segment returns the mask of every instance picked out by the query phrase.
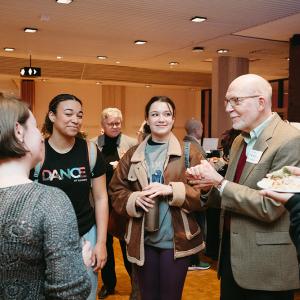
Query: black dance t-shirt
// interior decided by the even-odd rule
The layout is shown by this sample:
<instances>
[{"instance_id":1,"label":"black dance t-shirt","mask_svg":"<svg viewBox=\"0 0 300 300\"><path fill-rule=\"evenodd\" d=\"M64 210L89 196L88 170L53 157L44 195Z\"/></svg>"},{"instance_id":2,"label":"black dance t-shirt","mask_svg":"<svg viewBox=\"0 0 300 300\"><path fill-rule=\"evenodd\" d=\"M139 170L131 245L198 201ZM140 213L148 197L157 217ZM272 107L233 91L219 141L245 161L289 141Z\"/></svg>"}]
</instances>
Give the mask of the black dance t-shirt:
<instances>
[{"instance_id":1,"label":"black dance t-shirt","mask_svg":"<svg viewBox=\"0 0 300 300\"><path fill-rule=\"evenodd\" d=\"M102 176L106 171L106 164L101 153L97 147L97 159L93 171L93 175L91 175L88 153L87 144L85 140L78 138L76 138L75 144L69 152L62 154L55 151L49 144L48 139L45 142L45 159L38 176L38 182L50 186L54 186L60 188L67 194L71 201L75 211L77 218L80 236L85 235L95 223L95 215L90 203L89 198L91 178L96 178Z\"/></svg>"}]
</instances>

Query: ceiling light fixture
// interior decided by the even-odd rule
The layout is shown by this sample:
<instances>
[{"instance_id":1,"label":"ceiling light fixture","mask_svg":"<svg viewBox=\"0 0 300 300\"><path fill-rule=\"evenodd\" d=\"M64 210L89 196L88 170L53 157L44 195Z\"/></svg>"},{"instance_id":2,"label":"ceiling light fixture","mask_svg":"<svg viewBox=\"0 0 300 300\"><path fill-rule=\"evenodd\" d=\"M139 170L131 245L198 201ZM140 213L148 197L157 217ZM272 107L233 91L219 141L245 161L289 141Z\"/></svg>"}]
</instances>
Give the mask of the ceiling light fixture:
<instances>
[{"instance_id":1,"label":"ceiling light fixture","mask_svg":"<svg viewBox=\"0 0 300 300\"><path fill-rule=\"evenodd\" d=\"M24 32L29 33L34 33L38 31L38 29L36 28L24 28Z\"/></svg>"},{"instance_id":2,"label":"ceiling light fixture","mask_svg":"<svg viewBox=\"0 0 300 300\"><path fill-rule=\"evenodd\" d=\"M204 47L195 47L191 50L193 51L191 52L200 53L204 51Z\"/></svg>"},{"instance_id":3,"label":"ceiling light fixture","mask_svg":"<svg viewBox=\"0 0 300 300\"><path fill-rule=\"evenodd\" d=\"M105 60L109 57L100 55L96 57L98 58L97 59L101 60Z\"/></svg>"},{"instance_id":4,"label":"ceiling light fixture","mask_svg":"<svg viewBox=\"0 0 300 300\"><path fill-rule=\"evenodd\" d=\"M69 4L73 2L73 0L57 0L55 1L59 4Z\"/></svg>"},{"instance_id":5,"label":"ceiling light fixture","mask_svg":"<svg viewBox=\"0 0 300 300\"><path fill-rule=\"evenodd\" d=\"M20 76L23 77L37 77L41 76L41 68L39 67L32 67L31 64L31 54L30 56L29 67L24 67L20 69Z\"/></svg>"},{"instance_id":6,"label":"ceiling light fixture","mask_svg":"<svg viewBox=\"0 0 300 300\"><path fill-rule=\"evenodd\" d=\"M146 84L145 86L146 88L150 88L152 86L150 84Z\"/></svg>"},{"instance_id":7,"label":"ceiling light fixture","mask_svg":"<svg viewBox=\"0 0 300 300\"><path fill-rule=\"evenodd\" d=\"M15 51L15 48L10 47L6 47L5 46L4 51L9 52L11 52Z\"/></svg>"},{"instance_id":8,"label":"ceiling light fixture","mask_svg":"<svg viewBox=\"0 0 300 300\"><path fill-rule=\"evenodd\" d=\"M224 54L229 52L229 50L227 49L218 49L217 52L219 54Z\"/></svg>"},{"instance_id":9,"label":"ceiling light fixture","mask_svg":"<svg viewBox=\"0 0 300 300\"><path fill-rule=\"evenodd\" d=\"M63 60L63 56L57 56L57 59L61 60L62 58Z\"/></svg>"},{"instance_id":10,"label":"ceiling light fixture","mask_svg":"<svg viewBox=\"0 0 300 300\"><path fill-rule=\"evenodd\" d=\"M193 17L189 20L196 23L200 23L205 21L208 19L206 17L197 16Z\"/></svg>"},{"instance_id":11,"label":"ceiling light fixture","mask_svg":"<svg viewBox=\"0 0 300 300\"><path fill-rule=\"evenodd\" d=\"M138 40L134 41L134 44L139 45L143 45L147 43L147 41L143 40Z\"/></svg>"},{"instance_id":12,"label":"ceiling light fixture","mask_svg":"<svg viewBox=\"0 0 300 300\"><path fill-rule=\"evenodd\" d=\"M171 66L175 66L179 65L179 62L173 61L171 62L169 62L170 67Z\"/></svg>"},{"instance_id":13,"label":"ceiling light fixture","mask_svg":"<svg viewBox=\"0 0 300 300\"><path fill-rule=\"evenodd\" d=\"M97 80L96 85L99 85L103 83L98 81Z\"/></svg>"},{"instance_id":14,"label":"ceiling light fixture","mask_svg":"<svg viewBox=\"0 0 300 300\"><path fill-rule=\"evenodd\" d=\"M114 63L119 64L120 64L120 61L117 61Z\"/></svg>"}]
</instances>

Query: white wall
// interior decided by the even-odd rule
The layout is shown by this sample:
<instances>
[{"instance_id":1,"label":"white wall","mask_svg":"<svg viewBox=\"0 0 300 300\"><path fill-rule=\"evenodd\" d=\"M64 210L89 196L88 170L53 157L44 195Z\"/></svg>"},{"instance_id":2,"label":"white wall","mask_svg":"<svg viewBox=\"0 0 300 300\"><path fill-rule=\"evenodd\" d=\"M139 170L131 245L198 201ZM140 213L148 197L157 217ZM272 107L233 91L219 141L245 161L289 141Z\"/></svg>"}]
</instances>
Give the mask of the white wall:
<instances>
[{"instance_id":1,"label":"white wall","mask_svg":"<svg viewBox=\"0 0 300 300\"><path fill-rule=\"evenodd\" d=\"M34 109L34 113L36 117L38 125L41 128L48 110L48 105L52 99L54 97L59 94L66 93L72 94L79 98L83 103L84 118L83 119L83 130L87 132L90 136L94 136L98 134L99 130L99 115L102 109L102 90L101 85L96 85L95 83L83 82L54 82L48 81L44 82L40 81L36 81L36 96Z\"/></svg>"}]
</instances>

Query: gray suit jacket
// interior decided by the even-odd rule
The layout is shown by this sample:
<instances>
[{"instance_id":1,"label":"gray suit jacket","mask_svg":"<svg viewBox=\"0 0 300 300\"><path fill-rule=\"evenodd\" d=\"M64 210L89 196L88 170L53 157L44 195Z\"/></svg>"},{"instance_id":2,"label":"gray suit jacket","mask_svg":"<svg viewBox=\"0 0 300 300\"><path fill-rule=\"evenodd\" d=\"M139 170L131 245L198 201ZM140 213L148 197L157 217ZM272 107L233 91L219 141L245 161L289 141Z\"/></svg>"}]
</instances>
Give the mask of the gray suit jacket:
<instances>
[{"instance_id":1,"label":"gray suit jacket","mask_svg":"<svg viewBox=\"0 0 300 300\"><path fill-rule=\"evenodd\" d=\"M241 288L273 291L288 290L299 288L299 275L296 251L289 235L289 215L284 207L276 202L259 195L258 191L257 182L265 177L267 173L277 170L286 165L293 165L300 166L300 132L287 123L283 122L276 113L268 126L264 129L255 144L253 149L263 153L257 164L246 162L239 183L232 182L234 177L238 162L243 146L243 136L238 136L232 145L229 164L226 177L229 181L222 192L221 206L222 210L220 227L223 228L224 218L224 210L231 211L231 226L230 230L231 248L231 262L234 279ZM217 200L219 193L215 188L209 198Z\"/></svg>"}]
</instances>

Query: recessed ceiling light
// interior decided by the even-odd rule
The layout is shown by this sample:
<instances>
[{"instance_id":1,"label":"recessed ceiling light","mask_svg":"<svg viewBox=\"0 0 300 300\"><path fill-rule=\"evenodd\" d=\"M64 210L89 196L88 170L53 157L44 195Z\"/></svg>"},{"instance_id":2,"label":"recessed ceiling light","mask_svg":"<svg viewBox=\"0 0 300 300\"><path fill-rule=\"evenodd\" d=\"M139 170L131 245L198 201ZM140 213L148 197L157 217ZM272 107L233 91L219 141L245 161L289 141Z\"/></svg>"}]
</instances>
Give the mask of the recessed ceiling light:
<instances>
[{"instance_id":1,"label":"recessed ceiling light","mask_svg":"<svg viewBox=\"0 0 300 300\"><path fill-rule=\"evenodd\" d=\"M145 86L146 88L150 88L152 86L150 84L146 84Z\"/></svg>"},{"instance_id":2,"label":"recessed ceiling light","mask_svg":"<svg viewBox=\"0 0 300 300\"><path fill-rule=\"evenodd\" d=\"M196 16L190 19L193 23L194 22L199 23L207 20L207 18L206 17Z\"/></svg>"},{"instance_id":3,"label":"recessed ceiling light","mask_svg":"<svg viewBox=\"0 0 300 300\"><path fill-rule=\"evenodd\" d=\"M103 56L99 55L98 57L97 55L97 59L101 60L105 60L109 57L106 56Z\"/></svg>"},{"instance_id":4,"label":"recessed ceiling light","mask_svg":"<svg viewBox=\"0 0 300 300\"><path fill-rule=\"evenodd\" d=\"M5 46L4 51L9 52L11 52L15 51L15 48L7 47L6 48Z\"/></svg>"},{"instance_id":5,"label":"recessed ceiling light","mask_svg":"<svg viewBox=\"0 0 300 300\"><path fill-rule=\"evenodd\" d=\"M203 61L206 62L212 62L214 60L211 58L207 58Z\"/></svg>"},{"instance_id":6,"label":"recessed ceiling light","mask_svg":"<svg viewBox=\"0 0 300 300\"><path fill-rule=\"evenodd\" d=\"M120 64L120 61L117 61L114 63L119 64Z\"/></svg>"},{"instance_id":7,"label":"recessed ceiling light","mask_svg":"<svg viewBox=\"0 0 300 300\"><path fill-rule=\"evenodd\" d=\"M173 61L171 62L169 62L170 67L171 66L175 66L179 65L179 62Z\"/></svg>"},{"instance_id":8,"label":"recessed ceiling light","mask_svg":"<svg viewBox=\"0 0 300 300\"><path fill-rule=\"evenodd\" d=\"M138 40L134 41L134 44L139 45L143 45L147 43L147 41L143 40Z\"/></svg>"},{"instance_id":9,"label":"recessed ceiling light","mask_svg":"<svg viewBox=\"0 0 300 300\"><path fill-rule=\"evenodd\" d=\"M59 4L69 4L73 2L73 0L57 0L55 1Z\"/></svg>"},{"instance_id":10,"label":"recessed ceiling light","mask_svg":"<svg viewBox=\"0 0 300 300\"><path fill-rule=\"evenodd\" d=\"M192 52L199 53L204 51L204 47L194 47L192 50Z\"/></svg>"},{"instance_id":11,"label":"recessed ceiling light","mask_svg":"<svg viewBox=\"0 0 300 300\"><path fill-rule=\"evenodd\" d=\"M98 81L97 80L96 85L99 85L103 83Z\"/></svg>"},{"instance_id":12,"label":"recessed ceiling light","mask_svg":"<svg viewBox=\"0 0 300 300\"><path fill-rule=\"evenodd\" d=\"M29 33L34 33L38 31L38 29L36 28L24 28L24 32Z\"/></svg>"},{"instance_id":13,"label":"recessed ceiling light","mask_svg":"<svg viewBox=\"0 0 300 300\"><path fill-rule=\"evenodd\" d=\"M64 56L57 56L57 60L58 58L59 60L64 58L62 57Z\"/></svg>"},{"instance_id":14,"label":"recessed ceiling light","mask_svg":"<svg viewBox=\"0 0 300 300\"><path fill-rule=\"evenodd\" d=\"M43 22L49 22L50 21L50 17L48 15L44 14L43 13L40 17L40 20Z\"/></svg>"},{"instance_id":15,"label":"recessed ceiling light","mask_svg":"<svg viewBox=\"0 0 300 300\"><path fill-rule=\"evenodd\" d=\"M219 54L224 54L229 52L229 50L227 49L218 49L217 52Z\"/></svg>"}]
</instances>

